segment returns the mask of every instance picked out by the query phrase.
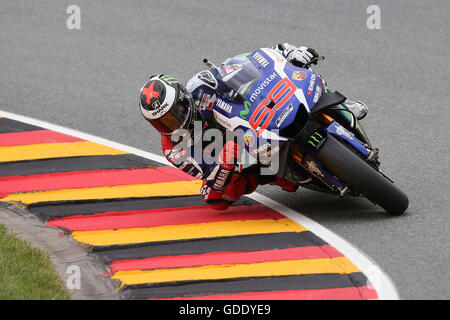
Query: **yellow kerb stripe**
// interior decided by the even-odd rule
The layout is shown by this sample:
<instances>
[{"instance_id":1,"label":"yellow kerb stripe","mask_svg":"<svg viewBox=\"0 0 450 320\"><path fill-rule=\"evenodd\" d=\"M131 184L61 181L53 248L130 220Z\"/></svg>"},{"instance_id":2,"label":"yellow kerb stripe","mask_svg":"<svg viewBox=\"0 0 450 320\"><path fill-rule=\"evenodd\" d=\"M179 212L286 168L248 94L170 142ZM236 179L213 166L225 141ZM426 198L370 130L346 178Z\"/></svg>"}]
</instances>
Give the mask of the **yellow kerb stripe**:
<instances>
[{"instance_id":1,"label":"yellow kerb stripe","mask_svg":"<svg viewBox=\"0 0 450 320\"><path fill-rule=\"evenodd\" d=\"M270 262L247 264L223 265L212 265L196 267L150 270L143 271L139 270L121 271L116 272L111 278L120 280L123 285L133 285L149 283L157 283L179 281L210 280L245 277L256 277L279 276L314 274L325 274L332 273L345 274L360 271L346 257L339 257L337 258L309 259L301 260L293 260Z\"/></svg>"},{"instance_id":2,"label":"yellow kerb stripe","mask_svg":"<svg viewBox=\"0 0 450 320\"><path fill-rule=\"evenodd\" d=\"M133 228L113 230L83 231L74 231L71 236L76 240L83 243L96 246L101 246L142 243L147 242L179 240L227 236L232 236L252 234L261 234L285 232L300 232L308 230L288 218L277 220L267 219L263 220L231 221L214 222L182 225L173 225L145 228Z\"/></svg>"},{"instance_id":3,"label":"yellow kerb stripe","mask_svg":"<svg viewBox=\"0 0 450 320\"><path fill-rule=\"evenodd\" d=\"M100 199L152 197L163 196L172 196L195 195L199 194L202 182L198 179L193 181L183 181L160 183L117 186L73 189L67 189L50 191L19 193L15 193L1 199L1 201L13 201L28 204L51 201L64 201L77 200Z\"/></svg>"},{"instance_id":4,"label":"yellow kerb stripe","mask_svg":"<svg viewBox=\"0 0 450 320\"><path fill-rule=\"evenodd\" d=\"M101 155L112 155L125 154L127 152L92 142L73 142L69 143L50 143L26 145L0 147L0 162L15 161L65 157Z\"/></svg>"}]
</instances>

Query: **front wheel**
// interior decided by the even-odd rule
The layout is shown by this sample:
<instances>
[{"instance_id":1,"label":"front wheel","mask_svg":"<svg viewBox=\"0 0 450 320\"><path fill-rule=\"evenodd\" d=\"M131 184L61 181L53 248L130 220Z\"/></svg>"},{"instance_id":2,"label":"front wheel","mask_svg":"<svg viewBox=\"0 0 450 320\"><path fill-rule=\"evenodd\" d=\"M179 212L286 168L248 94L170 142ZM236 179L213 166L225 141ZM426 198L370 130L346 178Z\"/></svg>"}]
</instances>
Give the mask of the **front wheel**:
<instances>
[{"instance_id":1,"label":"front wheel","mask_svg":"<svg viewBox=\"0 0 450 320\"><path fill-rule=\"evenodd\" d=\"M368 164L335 138L329 134L324 143L319 150L315 152L315 157L326 166L328 170L358 191L370 200L380 206L391 215L400 215L406 212L409 202L408 197L391 182L379 172Z\"/></svg>"}]
</instances>

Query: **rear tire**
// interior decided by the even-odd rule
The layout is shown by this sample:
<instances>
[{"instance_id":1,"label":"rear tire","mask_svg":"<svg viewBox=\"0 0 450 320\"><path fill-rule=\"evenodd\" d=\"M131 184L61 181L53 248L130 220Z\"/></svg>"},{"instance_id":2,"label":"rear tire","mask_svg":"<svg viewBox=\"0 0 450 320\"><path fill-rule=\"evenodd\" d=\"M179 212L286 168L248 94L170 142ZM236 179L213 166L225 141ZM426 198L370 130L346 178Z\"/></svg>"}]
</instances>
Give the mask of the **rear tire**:
<instances>
[{"instance_id":1,"label":"rear tire","mask_svg":"<svg viewBox=\"0 0 450 320\"><path fill-rule=\"evenodd\" d=\"M381 207L391 215L396 216L405 213L408 207L409 203L408 197L391 182L379 172L368 164L330 134L319 150L315 152L315 157L325 165L333 174L341 179L347 184L353 187L367 198Z\"/></svg>"}]
</instances>

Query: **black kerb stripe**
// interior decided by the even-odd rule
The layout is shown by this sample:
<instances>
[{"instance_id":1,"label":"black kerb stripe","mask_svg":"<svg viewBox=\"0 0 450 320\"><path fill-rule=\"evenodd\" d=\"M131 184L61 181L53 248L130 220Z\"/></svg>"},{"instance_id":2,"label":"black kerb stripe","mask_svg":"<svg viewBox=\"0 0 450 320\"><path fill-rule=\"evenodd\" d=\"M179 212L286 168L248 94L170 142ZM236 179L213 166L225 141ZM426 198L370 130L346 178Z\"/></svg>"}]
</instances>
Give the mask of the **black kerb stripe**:
<instances>
[{"instance_id":1,"label":"black kerb stripe","mask_svg":"<svg viewBox=\"0 0 450 320\"><path fill-rule=\"evenodd\" d=\"M3 133L21 132L28 131L44 130L46 129L40 127L21 122L7 118L0 118L0 134Z\"/></svg>"},{"instance_id":2,"label":"black kerb stripe","mask_svg":"<svg viewBox=\"0 0 450 320\"><path fill-rule=\"evenodd\" d=\"M123 154L121 155L111 155L89 156L71 157L44 159L10 162L4 162L0 164L0 176L21 176L37 174L78 171L115 169L132 168L136 168L157 167L161 165L153 161L131 154Z\"/></svg>"},{"instance_id":3,"label":"black kerb stripe","mask_svg":"<svg viewBox=\"0 0 450 320\"><path fill-rule=\"evenodd\" d=\"M206 205L201 196L166 197L156 197L136 199L122 199L82 201L60 202L52 202L54 203L45 202L29 205L28 210L36 215L44 221L51 219L65 217L75 215L87 215L95 213L99 213L113 211L126 211L152 209L165 208L196 206L204 206ZM248 198L244 197L235 203L235 205L254 205L256 202Z\"/></svg>"},{"instance_id":4,"label":"black kerb stripe","mask_svg":"<svg viewBox=\"0 0 450 320\"><path fill-rule=\"evenodd\" d=\"M201 254L210 252L231 251L251 251L314 246L322 246L328 244L308 230L300 233L294 232L290 232L267 234L259 234L239 236L210 238L191 240L173 241L169 243L142 244L117 247L118 246L104 247L93 247L93 251L97 253L109 263L115 260L138 259L159 256L165 256L191 254Z\"/></svg>"},{"instance_id":5,"label":"black kerb stripe","mask_svg":"<svg viewBox=\"0 0 450 320\"><path fill-rule=\"evenodd\" d=\"M367 283L367 278L361 273L353 273L351 274L320 274L289 276L246 278L241 278L229 279L222 281L205 281L191 282L165 283L160 286L149 287L139 286L128 286L122 291L125 297L129 299L140 299L163 298L190 296L196 296L222 294L229 294L247 292L276 291L281 290L322 289L335 288L356 287L365 286Z\"/></svg>"}]
</instances>

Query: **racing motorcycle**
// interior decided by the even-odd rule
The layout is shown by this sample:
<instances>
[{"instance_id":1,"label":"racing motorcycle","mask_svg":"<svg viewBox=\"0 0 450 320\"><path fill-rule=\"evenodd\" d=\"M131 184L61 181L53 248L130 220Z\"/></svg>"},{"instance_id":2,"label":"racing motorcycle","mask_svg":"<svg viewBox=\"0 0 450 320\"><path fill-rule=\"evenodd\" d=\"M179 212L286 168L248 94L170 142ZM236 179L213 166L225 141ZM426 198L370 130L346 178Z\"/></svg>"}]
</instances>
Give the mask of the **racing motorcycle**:
<instances>
[{"instance_id":1,"label":"racing motorcycle","mask_svg":"<svg viewBox=\"0 0 450 320\"><path fill-rule=\"evenodd\" d=\"M391 215L401 215L406 211L409 203L408 198L380 169L378 149L373 147L362 127L352 112L343 103L348 99L339 92L329 90L324 79L307 67L325 57L316 58L305 68L296 67L275 50L262 48L247 54L240 55L226 60L218 68L205 58L203 62L209 67L218 71L217 82L227 93L216 100L213 109L214 117L221 126L233 132L240 130L244 133L245 150L256 159L263 154L278 157L278 175L296 182L303 187L318 191L335 193L341 197L348 195L358 196L362 195L382 208Z\"/></svg>"}]
</instances>

